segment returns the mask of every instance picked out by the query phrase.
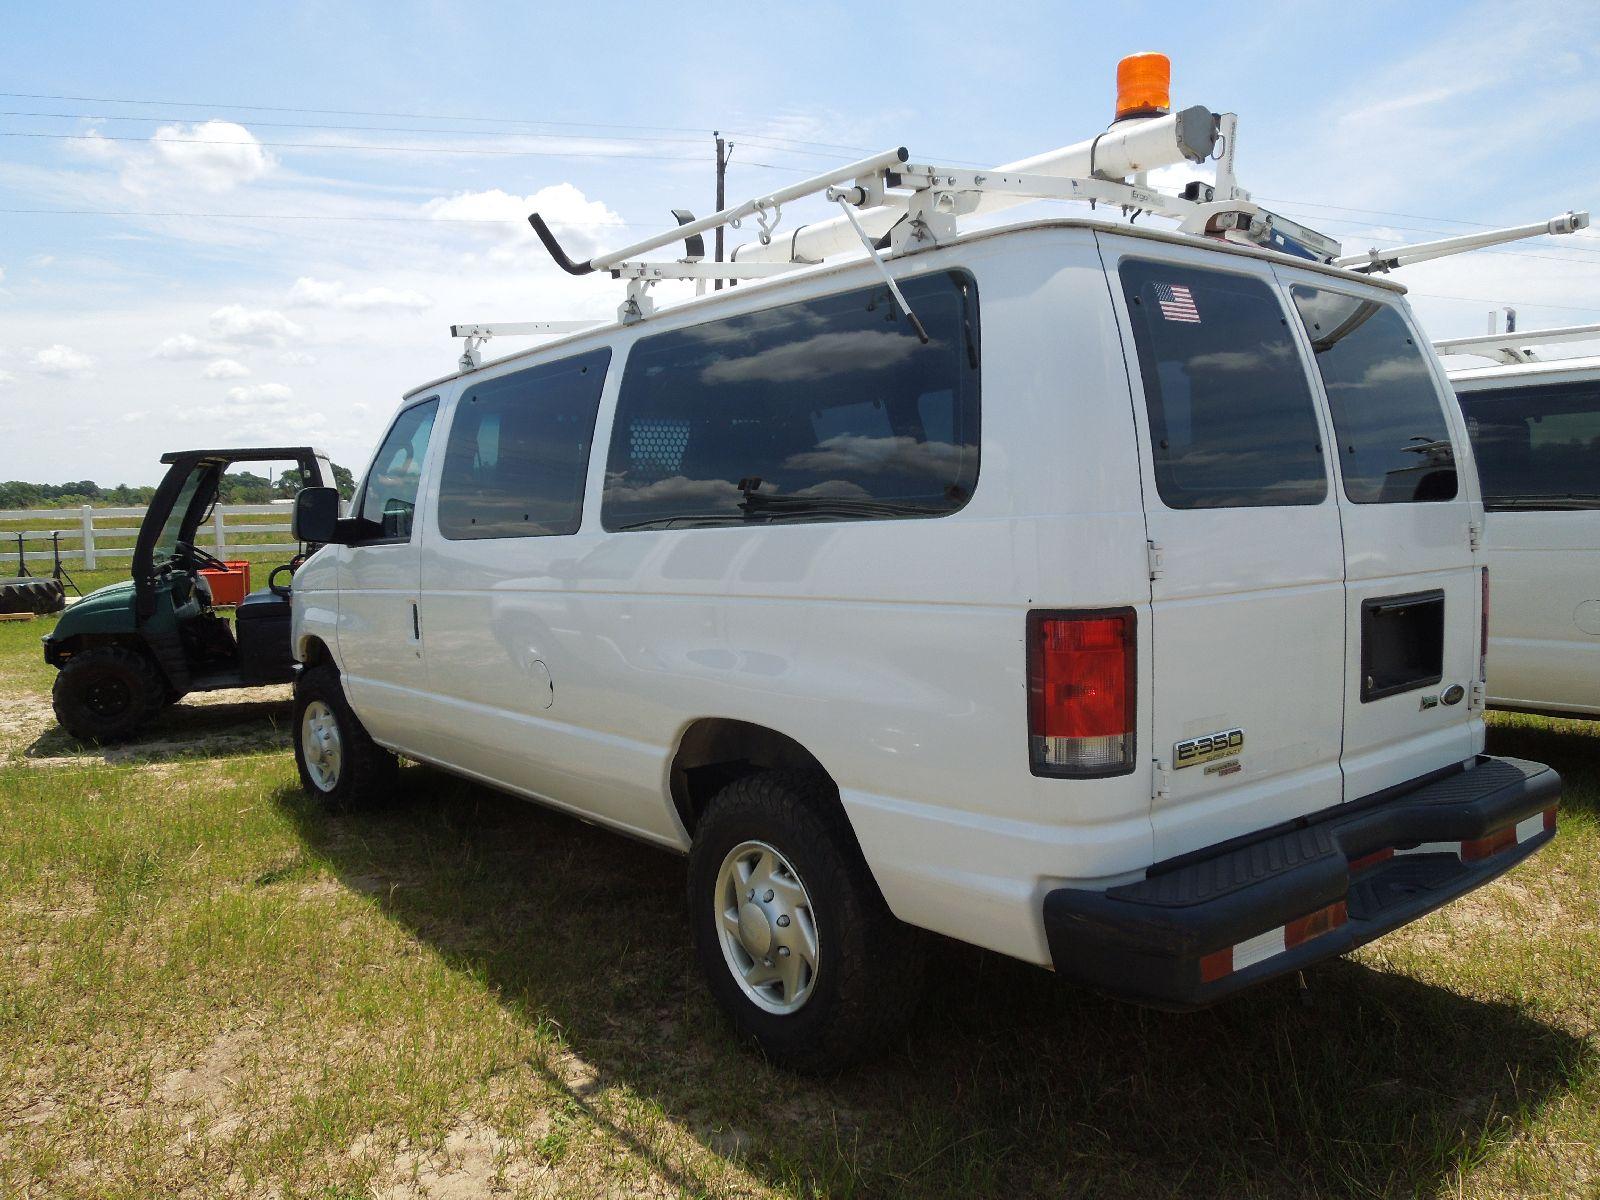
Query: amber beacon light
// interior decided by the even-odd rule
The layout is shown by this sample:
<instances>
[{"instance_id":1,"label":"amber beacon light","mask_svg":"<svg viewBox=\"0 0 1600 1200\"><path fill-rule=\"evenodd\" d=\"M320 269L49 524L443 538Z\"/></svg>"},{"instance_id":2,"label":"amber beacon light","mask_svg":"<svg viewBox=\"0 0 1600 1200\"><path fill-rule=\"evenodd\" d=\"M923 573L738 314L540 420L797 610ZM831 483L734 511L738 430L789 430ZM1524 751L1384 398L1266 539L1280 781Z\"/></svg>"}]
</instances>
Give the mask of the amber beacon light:
<instances>
[{"instance_id":1,"label":"amber beacon light","mask_svg":"<svg viewBox=\"0 0 1600 1200\"><path fill-rule=\"evenodd\" d=\"M1166 115L1170 110L1170 61L1165 54L1151 52L1144 52L1125 57L1119 61L1117 69L1117 94L1115 119Z\"/></svg>"}]
</instances>

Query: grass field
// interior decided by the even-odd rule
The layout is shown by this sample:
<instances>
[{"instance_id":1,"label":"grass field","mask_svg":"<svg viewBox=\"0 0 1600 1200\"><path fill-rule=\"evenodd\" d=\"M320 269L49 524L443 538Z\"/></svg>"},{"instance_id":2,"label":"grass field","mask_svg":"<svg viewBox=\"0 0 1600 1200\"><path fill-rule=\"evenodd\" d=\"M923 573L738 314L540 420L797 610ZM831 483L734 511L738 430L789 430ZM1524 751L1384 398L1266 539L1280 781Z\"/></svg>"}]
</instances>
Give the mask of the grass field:
<instances>
[{"instance_id":1,"label":"grass field","mask_svg":"<svg viewBox=\"0 0 1600 1200\"><path fill-rule=\"evenodd\" d=\"M1199 1015L1154 1014L1068 988L1044 972L953 944L936 947L930 992L908 1033L875 1064L832 1082L777 1073L732 1042L690 965L680 860L421 767L407 767L392 808L360 815L324 815L300 797L288 752L286 692L220 694L217 703L183 703L140 744L113 754L81 748L54 728L37 622L0 626L0 1196L881 1196L1595 1196L1600 1189L1600 725L1497 716L1490 748L1554 763L1567 779L1560 837L1510 876L1351 957L1314 970L1304 999L1285 981Z\"/></svg>"}]
</instances>

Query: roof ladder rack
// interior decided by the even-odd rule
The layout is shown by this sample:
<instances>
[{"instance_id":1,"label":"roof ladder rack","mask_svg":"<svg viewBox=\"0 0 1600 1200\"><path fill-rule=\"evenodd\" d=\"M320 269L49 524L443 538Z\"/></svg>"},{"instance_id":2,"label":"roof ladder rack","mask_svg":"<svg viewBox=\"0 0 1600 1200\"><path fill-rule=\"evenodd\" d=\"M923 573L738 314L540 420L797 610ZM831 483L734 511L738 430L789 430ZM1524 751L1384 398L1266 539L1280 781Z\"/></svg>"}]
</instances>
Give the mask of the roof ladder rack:
<instances>
[{"instance_id":1,"label":"roof ladder rack","mask_svg":"<svg viewBox=\"0 0 1600 1200\"><path fill-rule=\"evenodd\" d=\"M1485 231L1430 242L1405 245L1388 249L1371 248L1367 252L1335 258L1335 264L1362 273L1383 273L1407 265L1537 236L1571 234L1589 226L1589 212L1569 212L1546 221Z\"/></svg>"},{"instance_id":2,"label":"roof ladder rack","mask_svg":"<svg viewBox=\"0 0 1600 1200\"><path fill-rule=\"evenodd\" d=\"M1455 354L1476 356L1511 364L1539 361L1533 351L1533 347L1575 342L1600 340L1600 323L1546 329L1508 332L1466 338L1435 340L1432 345L1439 355Z\"/></svg>"}]
</instances>

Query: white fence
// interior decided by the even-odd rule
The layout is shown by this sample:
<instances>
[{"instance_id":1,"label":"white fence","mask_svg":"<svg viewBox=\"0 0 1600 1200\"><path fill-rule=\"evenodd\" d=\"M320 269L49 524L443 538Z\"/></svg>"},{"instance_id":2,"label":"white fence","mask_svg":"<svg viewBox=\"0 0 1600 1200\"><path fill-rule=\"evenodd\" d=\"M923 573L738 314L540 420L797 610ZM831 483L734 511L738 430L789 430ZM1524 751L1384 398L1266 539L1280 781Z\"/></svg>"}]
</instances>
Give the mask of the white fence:
<instances>
[{"instance_id":1,"label":"white fence","mask_svg":"<svg viewBox=\"0 0 1600 1200\"><path fill-rule=\"evenodd\" d=\"M62 561L92 571L104 559L130 559L145 507L106 508L86 505L79 509L0 510L0 523L22 523L25 562L52 563L51 534L59 534ZM265 544L229 542L229 535L290 532L291 501L252 505L218 505L203 531L197 532L196 543L220 557L241 553L292 553L300 547L294 542ZM18 529L0 527L0 575L8 574L16 560ZM263 516L278 516L282 521L260 521ZM258 518L248 521L234 519L244 517Z\"/></svg>"}]
</instances>

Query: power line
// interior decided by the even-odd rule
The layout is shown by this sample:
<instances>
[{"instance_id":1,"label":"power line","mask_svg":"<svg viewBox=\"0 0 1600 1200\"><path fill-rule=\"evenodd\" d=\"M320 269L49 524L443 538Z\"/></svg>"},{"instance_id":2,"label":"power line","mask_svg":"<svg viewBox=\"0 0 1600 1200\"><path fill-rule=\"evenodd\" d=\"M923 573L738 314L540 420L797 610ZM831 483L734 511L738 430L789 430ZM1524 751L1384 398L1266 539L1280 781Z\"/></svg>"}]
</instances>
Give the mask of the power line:
<instances>
[{"instance_id":1,"label":"power line","mask_svg":"<svg viewBox=\"0 0 1600 1200\"><path fill-rule=\"evenodd\" d=\"M1412 291L1408 290L1409 295L1437 299L1488 305L1492 306L1511 305L1521 308L1545 308L1554 310L1590 313L1600 312L1600 307L1552 304L1538 301L1519 300L1505 297L1494 299Z\"/></svg>"},{"instance_id":2,"label":"power line","mask_svg":"<svg viewBox=\"0 0 1600 1200\"><path fill-rule=\"evenodd\" d=\"M683 155L660 155L630 152L502 150L456 147L389 146L361 143L309 143L244 140L186 138L172 144L189 145L229 145L329 151L363 151L401 153L420 153L507 157L536 157L700 162L700 157ZM58 140L75 140L148 143L148 138L93 134L66 134L12 131L0 131L0 137ZM783 171L797 171L791 166L744 160L742 166Z\"/></svg>"},{"instance_id":3,"label":"power line","mask_svg":"<svg viewBox=\"0 0 1600 1200\"><path fill-rule=\"evenodd\" d=\"M12 214L204 219L341 221L352 222L414 222L431 224L452 223L499 226L508 224L521 225L520 218L451 218L420 216L345 215L250 213L164 212L122 210L23 208L0 208L0 213ZM650 223L628 222L607 223L599 228L663 228L665 221ZM552 221L559 228L563 222Z\"/></svg>"},{"instance_id":4,"label":"power line","mask_svg":"<svg viewBox=\"0 0 1600 1200\"><path fill-rule=\"evenodd\" d=\"M119 98L0 92L0 98L64 101L68 102L199 108L240 112L268 112L331 116L353 116L438 121L460 121L519 126L540 125L571 129L606 129L646 133L668 133L705 135L711 132L709 128L643 125L619 123L558 121L554 120L367 110L350 110L166 100ZM774 148L801 146L863 154L872 152L859 147L789 138L778 135L740 132L729 134L746 140L767 143ZM107 114L100 116L85 114L83 119L180 120L185 118L144 118ZM69 114L18 114L5 115L64 116Z\"/></svg>"}]
</instances>

